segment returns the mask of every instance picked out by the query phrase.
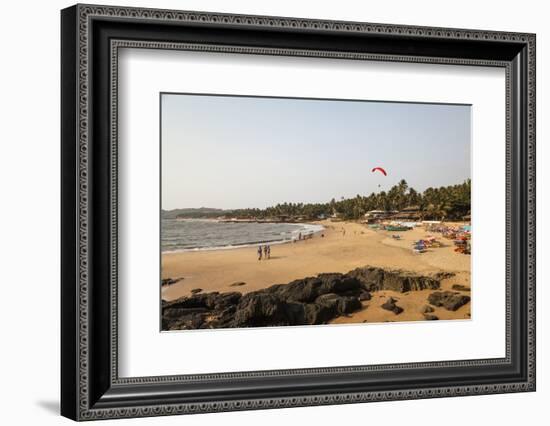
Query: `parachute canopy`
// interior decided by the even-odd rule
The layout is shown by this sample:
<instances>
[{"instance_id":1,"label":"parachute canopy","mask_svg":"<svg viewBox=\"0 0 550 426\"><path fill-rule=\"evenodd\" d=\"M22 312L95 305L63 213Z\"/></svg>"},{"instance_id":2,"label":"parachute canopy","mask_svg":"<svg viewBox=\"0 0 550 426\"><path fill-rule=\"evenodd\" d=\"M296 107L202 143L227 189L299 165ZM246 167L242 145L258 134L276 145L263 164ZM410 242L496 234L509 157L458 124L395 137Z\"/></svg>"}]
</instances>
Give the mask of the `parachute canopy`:
<instances>
[{"instance_id":1,"label":"parachute canopy","mask_svg":"<svg viewBox=\"0 0 550 426\"><path fill-rule=\"evenodd\" d=\"M378 171L382 173L385 176L387 176L387 174L385 170L381 167L376 167L372 169L372 172Z\"/></svg>"}]
</instances>

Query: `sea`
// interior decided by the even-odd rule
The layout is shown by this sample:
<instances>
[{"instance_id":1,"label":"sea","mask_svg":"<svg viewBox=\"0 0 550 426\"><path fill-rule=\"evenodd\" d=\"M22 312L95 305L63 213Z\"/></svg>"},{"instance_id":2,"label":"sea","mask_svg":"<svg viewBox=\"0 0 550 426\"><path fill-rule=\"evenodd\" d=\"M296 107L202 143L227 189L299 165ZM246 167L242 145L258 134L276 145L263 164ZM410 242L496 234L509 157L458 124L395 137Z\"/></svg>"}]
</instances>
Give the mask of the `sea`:
<instances>
[{"instance_id":1,"label":"sea","mask_svg":"<svg viewBox=\"0 0 550 426\"><path fill-rule=\"evenodd\" d=\"M246 222L221 222L216 220L206 219L162 219L161 228L161 245L163 253L199 250L217 250L259 245L260 244L281 244L297 240L300 234L304 236L320 232L325 228L321 225L304 223L268 223Z\"/></svg>"},{"instance_id":2,"label":"sea","mask_svg":"<svg viewBox=\"0 0 550 426\"><path fill-rule=\"evenodd\" d=\"M161 226L161 247L163 253L202 250L229 249L239 247L263 244L279 244L297 240L300 234L304 236L320 232L324 229L323 225L298 223L267 223L245 222L223 222L215 220L203 219L162 219Z\"/></svg>"}]
</instances>

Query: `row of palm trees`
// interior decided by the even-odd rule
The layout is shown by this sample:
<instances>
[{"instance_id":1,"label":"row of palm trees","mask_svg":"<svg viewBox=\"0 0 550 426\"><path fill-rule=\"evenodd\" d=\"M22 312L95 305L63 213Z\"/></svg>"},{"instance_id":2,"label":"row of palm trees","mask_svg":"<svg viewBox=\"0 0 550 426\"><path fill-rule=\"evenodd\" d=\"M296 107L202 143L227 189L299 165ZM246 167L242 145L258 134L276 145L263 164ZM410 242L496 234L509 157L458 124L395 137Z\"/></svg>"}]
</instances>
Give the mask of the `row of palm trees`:
<instances>
[{"instance_id":1,"label":"row of palm trees","mask_svg":"<svg viewBox=\"0 0 550 426\"><path fill-rule=\"evenodd\" d=\"M357 195L352 198L333 199L327 203L284 203L263 209L252 208L234 210L226 215L227 217L267 219L272 218L300 218L304 220L309 220L336 215L347 220L357 220L363 217L365 213L372 210L397 211L413 207L418 211L423 219L447 220L459 220L470 214L471 206L471 180L469 179L460 184L436 188L430 187L421 193L409 187L406 181L402 180L387 191L383 191L365 196Z\"/></svg>"}]
</instances>

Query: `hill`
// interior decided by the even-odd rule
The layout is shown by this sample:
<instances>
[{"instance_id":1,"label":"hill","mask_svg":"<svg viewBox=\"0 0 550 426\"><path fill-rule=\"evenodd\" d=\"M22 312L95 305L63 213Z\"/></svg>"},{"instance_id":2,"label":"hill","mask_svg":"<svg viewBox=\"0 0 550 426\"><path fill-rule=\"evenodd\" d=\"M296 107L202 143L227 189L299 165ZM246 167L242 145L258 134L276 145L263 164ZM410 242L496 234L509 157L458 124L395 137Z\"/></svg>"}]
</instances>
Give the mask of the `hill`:
<instances>
[{"instance_id":1,"label":"hill","mask_svg":"<svg viewBox=\"0 0 550 426\"><path fill-rule=\"evenodd\" d=\"M187 208L167 210L161 210L161 217L164 219L174 219L178 217L191 218L195 218L214 217L221 216L231 211L226 210L213 208L202 207L200 208Z\"/></svg>"}]
</instances>

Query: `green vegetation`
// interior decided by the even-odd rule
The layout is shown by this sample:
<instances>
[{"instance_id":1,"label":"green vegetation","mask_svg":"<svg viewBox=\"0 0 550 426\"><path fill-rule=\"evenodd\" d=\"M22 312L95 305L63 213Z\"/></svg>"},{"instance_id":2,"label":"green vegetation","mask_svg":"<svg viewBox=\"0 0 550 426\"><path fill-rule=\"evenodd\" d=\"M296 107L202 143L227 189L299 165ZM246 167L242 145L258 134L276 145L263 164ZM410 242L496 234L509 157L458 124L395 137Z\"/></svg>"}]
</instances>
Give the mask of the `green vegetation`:
<instances>
[{"instance_id":1,"label":"green vegetation","mask_svg":"<svg viewBox=\"0 0 550 426\"><path fill-rule=\"evenodd\" d=\"M387 192L383 191L365 196L358 195L353 198L342 198L338 201L333 198L329 203L284 203L263 209L253 208L230 210L204 209L187 209L181 211L176 216L181 218L214 217L224 216L228 218L253 219L278 219L311 220L334 215L346 220L357 220L362 218L366 212L373 210L398 211L412 207L419 212L420 218L428 220L460 220L471 212L471 180L469 179L461 184L436 188L428 188L422 193L417 192L414 188L410 188L405 180L401 181Z\"/></svg>"}]
</instances>

